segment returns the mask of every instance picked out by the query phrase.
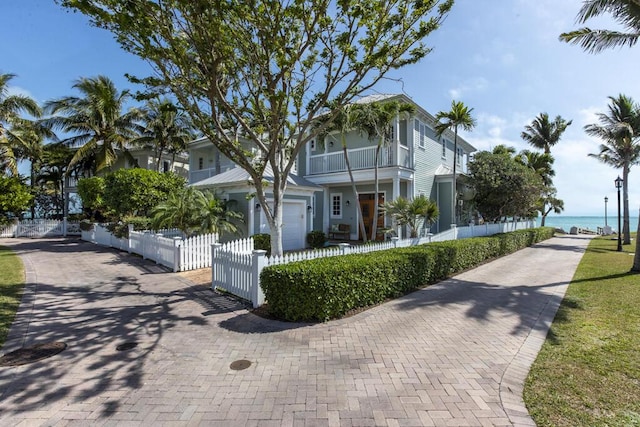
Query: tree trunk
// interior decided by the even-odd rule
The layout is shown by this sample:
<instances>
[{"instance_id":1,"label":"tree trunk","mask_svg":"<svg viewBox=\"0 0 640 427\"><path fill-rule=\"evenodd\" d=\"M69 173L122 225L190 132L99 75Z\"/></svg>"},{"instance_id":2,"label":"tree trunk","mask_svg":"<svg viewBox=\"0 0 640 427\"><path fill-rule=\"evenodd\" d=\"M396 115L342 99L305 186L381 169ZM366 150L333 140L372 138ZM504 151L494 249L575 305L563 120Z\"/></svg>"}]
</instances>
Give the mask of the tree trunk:
<instances>
[{"instance_id":1,"label":"tree trunk","mask_svg":"<svg viewBox=\"0 0 640 427\"><path fill-rule=\"evenodd\" d=\"M363 240L366 244L367 240L366 231L362 214L362 210L361 206L359 202L359 196L353 176L345 140L344 135L343 138L342 145L344 157L350 179L351 184L355 199L355 203L357 207L358 217L358 223L360 231L361 236L363 236Z\"/></svg>"},{"instance_id":2,"label":"tree trunk","mask_svg":"<svg viewBox=\"0 0 640 427\"><path fill-rule=\"evenodd\" d=\"M543 216L542 214L541 221L541 225L539 226L543 227L545 226L546 214L544 214Z\"/></svg>"},{"instance_id":3,"label":"tree trunk","mask_svg":"<svg viewBox=\"0 0 640 427\"><path fill-rule=\"evenodd\" d=\"M453 218L453 223L457 225L458 221L457 220L457 174L457 138L458 128L457 124L454 128L454 142L453 165L453 208L452 212Z\"/></svg>"},{"instance_id":4,"label":"tree trunk","mask_svg":"<svg viewBox=\"0 0 640 427\"><path fill-rule=\"evenodd\" d=\"M640 209L639 211L639 215L637 231L636 238L636 243L634 260L633 265L631 271L640 273Z\"/></svg>"},{"instance_id":5,"label":"tree trunk","mask_svg":"<svg viewBox=\"0 0 640 427\"><path fill-rule=\"evenodd\" d=\"M622 228L623 238L623 244L627 245L631 243L630 238L630 220L629 211L628 188L628 183L629 167L627 166L623 168L623 224Z\"/></svg>"}]
</instances>

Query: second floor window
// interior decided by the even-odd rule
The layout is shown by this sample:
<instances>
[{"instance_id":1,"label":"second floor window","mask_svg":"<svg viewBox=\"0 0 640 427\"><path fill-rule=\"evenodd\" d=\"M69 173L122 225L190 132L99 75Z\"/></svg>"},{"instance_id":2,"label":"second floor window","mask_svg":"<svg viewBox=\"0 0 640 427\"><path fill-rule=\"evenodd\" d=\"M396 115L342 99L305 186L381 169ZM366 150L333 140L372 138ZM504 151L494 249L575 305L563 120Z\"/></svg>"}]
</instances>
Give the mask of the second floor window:
<instances>
[{"instance_id":1,"label":"second floor window","mask_svg":"<svg viewBox=\"0 0 640 427\"><path fill-rule=\"evenodd\" d=\"M198 160L198 169L201 170L203 169L204 164L204 160L201 156Z\"/></svg>"},{"instance_id":2,"label":"second floor window","mask_svg":"<svg viewBox=\"0 0 640 427\"><path fill-rule=\"evenodd\" d=\"M463 152L462 148L457 147L457 153L456 160L458 165L461 165L462 163Z\"/></svg>"},{"instance_id":3,"label":"second floor window","mask_svg":"<svg viewBox=\"0 0 640 427\"><path fill-rule=\"evenodd\" d=\"M443 137L442 142L442 158L445 159L446 159L446 141Z\"/></svg>"}]
</instances>

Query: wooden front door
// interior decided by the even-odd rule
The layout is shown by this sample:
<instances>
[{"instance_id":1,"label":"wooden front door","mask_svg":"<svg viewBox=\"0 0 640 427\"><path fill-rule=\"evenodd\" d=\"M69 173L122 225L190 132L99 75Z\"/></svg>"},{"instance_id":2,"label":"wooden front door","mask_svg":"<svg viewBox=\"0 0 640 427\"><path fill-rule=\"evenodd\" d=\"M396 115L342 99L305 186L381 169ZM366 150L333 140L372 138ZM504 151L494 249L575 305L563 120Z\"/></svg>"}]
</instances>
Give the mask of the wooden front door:
<instances>
[{"instance_id":1,"label":"wooden front door","mask_svg":"<svg viewBox=\"0 0 640 427\"><path fill-rule=\"evenodd\" d=\"M370 240L374 217L375 200L373 192L370 194L359 194L359 202L361 207L364 225L368 240L369 238ZM384 236L380 231L384 226L384 215L379 208L379 213L377 223L377 233L376 240L382 240ZM378 206L384 203L384 193L378 193ZM362 239L361 232L359 228L359 238Z\"/></svg>"}]
</instances>

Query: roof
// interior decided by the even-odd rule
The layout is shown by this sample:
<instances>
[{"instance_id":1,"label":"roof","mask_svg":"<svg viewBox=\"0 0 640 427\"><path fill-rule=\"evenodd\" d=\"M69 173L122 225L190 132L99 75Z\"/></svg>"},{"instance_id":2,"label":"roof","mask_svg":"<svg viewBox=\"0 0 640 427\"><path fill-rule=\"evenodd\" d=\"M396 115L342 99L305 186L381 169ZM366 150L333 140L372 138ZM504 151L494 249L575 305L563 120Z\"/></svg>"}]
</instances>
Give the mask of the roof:
<instances>
[{"instance_id":1,"label":"roof","mask_svg":"<svg viewBox=\"0 0 640 427\"><path fill-rule=\"evenodd\" d=\"M203 187L217 187L237 185L240 184L248 185L253 181L247 171L239 167L236 167L225 172L192 184L190 186ZM290 173L287 178L287 185L290 187L306 188L314 190L320 190L323 188L297 175ZM263 176L264 180L271 183L273 182L273 173L271 167L267 166L265 169Z\"/></svg>"}]
</instances>

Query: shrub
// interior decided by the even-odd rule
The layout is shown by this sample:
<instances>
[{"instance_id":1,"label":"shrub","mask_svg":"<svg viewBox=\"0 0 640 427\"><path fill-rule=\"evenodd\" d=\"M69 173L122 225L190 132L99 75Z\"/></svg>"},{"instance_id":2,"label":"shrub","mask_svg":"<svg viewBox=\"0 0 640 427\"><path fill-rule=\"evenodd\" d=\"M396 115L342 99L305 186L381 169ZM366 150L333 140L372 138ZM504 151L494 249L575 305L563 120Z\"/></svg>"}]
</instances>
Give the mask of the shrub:
<instances>
[{"instance_id":1,"label":"shrub","mask_svg":"<svg viewBox=\"0 0 640 427\"><path fill-rule=\"evenodd\" d=\"M262 233L264 234L256 234L252 236L254 240L254 249L259 250L265 250L268 257L271 253L271 238L270 234Z\"/></svg>"},{"instance_id":2,"label":"shrub","mask_svg":"<svg viewBox=\"0 0 640 427\"><path fill-rule=\"evenodd\" d=\"M129 225L133 225L133 229L137 231L142 230L150 230L151 219L144 217L138 217L130 216L123 218L123 220L116 223L112 223L108 224L106 228L117 238L129 238Z\"/></svg>"},{"instance_id":3,"label":"shrub","mask_svg":"<svg viewBox=\"0 0 640 427\"><path fill-rule=\"evenodd\" d=\"M377 304L388 298L398 297L415 289L444 279L456 273L476 266L486 261L520 249L553 236L553 228L540 228L486 237L434 243L419 246L368 253L317 259L267 267L261 272L261 284L272 315L288 321L324 321L342 316L350 310ZM255 247L259 247L254 235Z\"/></svg>"},{"instance_id":4,"label":"shrub","mask_svg":"<svg viewBox=\"0 0 640 427\"><path fill-rule=\"evenodd\" d=\"M315 230L307 234L306 240L310 247L315 249L324 247L324 246L327 241L327 236L323 231Z\"/></svg>"},{"instance_id":5,"label":"shrub","mask_svg":"<svg viewBox=\"0 0 640 427\"><path fill-rule=\"evenodd\" d=\"M88 219L84 219L80 221L79 226L82 231L89 231L93 229L95 227L94 226L93 222Z\"/></svg>"}]
</instances>

